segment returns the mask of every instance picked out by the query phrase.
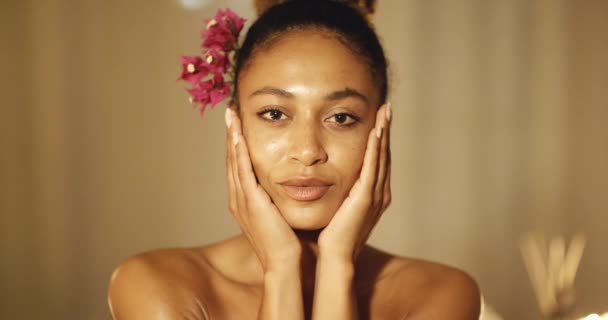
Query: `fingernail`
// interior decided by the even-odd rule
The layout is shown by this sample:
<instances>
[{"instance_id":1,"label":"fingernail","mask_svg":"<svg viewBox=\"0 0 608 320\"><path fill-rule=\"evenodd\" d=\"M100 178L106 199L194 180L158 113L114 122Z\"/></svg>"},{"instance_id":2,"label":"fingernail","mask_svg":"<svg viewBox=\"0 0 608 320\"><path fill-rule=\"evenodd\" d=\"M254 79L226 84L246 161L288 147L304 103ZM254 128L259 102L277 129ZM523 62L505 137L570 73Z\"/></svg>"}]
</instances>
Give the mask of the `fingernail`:
<instances>
[{"instance_id":1,"label":"fingernail","mask_svg":"<svg viewBox=\"0 0 608 320\"><path fill-rule=\"evenodd\" d=\"M225 120L227 128L230 128L231 126L231 110L228 108L227 107L225 114Z\"/></svg>"},{"instance_id":2,"label":"fingernail","mask_svg":"<svg viewBox=\"0 0 608 320\"><path fill-rule=\"evenodd\" d=\"M233 132L233 144L236 145L238 143L239 139L237 132Z\"/></svg>"},{"instance_id":3,"label":"fingernail","mask_svg":"<svg viewBox=\"0 0 608 320\"><path fill-rule=\"evenodd\" d=\"M376 128L376 134L378 139L380 139L382 134L382 126L381 128L380 126Z\"/></svg>"},{"instance_id":4,"label":"fingernail","mask_svg":"<svg viewBox=\"0 0 608 320\"><path fill-rule=\"evenodd\" d=\"M392 114L391 109L391 102L388 102L387 105L386 113L386 117L387 121L390 121L391 119Z\"/></svg>"}]
</instances>

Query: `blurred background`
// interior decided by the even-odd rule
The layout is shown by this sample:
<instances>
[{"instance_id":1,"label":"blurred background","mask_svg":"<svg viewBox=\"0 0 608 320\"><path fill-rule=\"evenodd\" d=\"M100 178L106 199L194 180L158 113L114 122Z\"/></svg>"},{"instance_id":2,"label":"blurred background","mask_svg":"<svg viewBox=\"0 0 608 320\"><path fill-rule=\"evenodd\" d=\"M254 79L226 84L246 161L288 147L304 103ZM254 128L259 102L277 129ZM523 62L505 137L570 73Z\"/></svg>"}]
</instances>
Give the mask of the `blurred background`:
<instances>
[{"instance_id":1,"label":"blurred background","mask_svg":"<svg viewBox=\"0 0 608 320\"><path fill-rule=\"evenodd\" d=\"M224 104L202 117L189 105L184 84L175 82L181 70L177 56L199 54L199 32L218 7L228 7L251 20L254 16L251 1L139 0L1 0L0 5L0 94L0 319L110 319L105 293L111 272L123 259L136 253L162 247L195 246L223 239L239 231L228 212L224 176ZM504 319L537 319L541 316L519 249L520 236L528 232L570 236L578 230L587 234L587 245L576 282L577 306L573 316L608 310L608 1L526 0L468 1L380 0L375 22L391 63L394 121L392 131L394 201L369 242L393 253L429 259L464 269L476 278L486 299Z\"/></svg>"}]
</instances>

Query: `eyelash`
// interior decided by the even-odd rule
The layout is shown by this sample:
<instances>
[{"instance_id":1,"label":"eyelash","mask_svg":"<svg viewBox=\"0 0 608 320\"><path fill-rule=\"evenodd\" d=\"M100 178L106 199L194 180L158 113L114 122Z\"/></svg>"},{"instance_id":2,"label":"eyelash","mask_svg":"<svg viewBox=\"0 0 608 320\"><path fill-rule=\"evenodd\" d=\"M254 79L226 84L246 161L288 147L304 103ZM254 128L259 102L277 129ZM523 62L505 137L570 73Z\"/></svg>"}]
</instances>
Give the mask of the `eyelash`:
<instances>
[{"instance_id":1,"label":"eyelash","mask_svg":"<svg viewBox=\"0 0 608 320\"><path fill-rule=\"evenodd\" d=\"M345 124L341 124L336 121L336 122L339 126L346 127L350 127L359 123L361 119L359 117L349 113L343 112L339 112L334 114L329 118L334 118L338 116L344 116L348 117L352 119L352 122L350 123ZM344 121L348 121L348 119Z\"/></svg>"},{"instance_id":2,"label":"eyelash","mask_svg":"<svg viewBox=\"0 0 608 320\"><path fill-rule=\"evenodd\" d=\"M281 117L286 114L280 110L276 108L266 108L256 113L262 120L273 123L282 120ZM330 116L328 119L334 117L345 115L344 116L351 118L353 122L346 124L341 124L336 121L334 122L341 127L350 127L360 122L362 120L357 116L350 113L344 112L339 112ZM263 116L271 112L275 112L279 113L279 119L269 119Z\"/></svg>"},{"instance_id":3,"label":"eyelash","mask_svg":"<svg viewBox=\"0 0 608 320\"><path fill-rule=\"evenodd\" d=\"M270 108L265 108L262 110L256 113L262 120L270 122L275 122L280 120L282 119L277 119L275 120L264 117L265 114L272 112L276 112L280 113L281 116L285 114L277 108L272 108L268 107Z\"/></svg>"}]
</instances>

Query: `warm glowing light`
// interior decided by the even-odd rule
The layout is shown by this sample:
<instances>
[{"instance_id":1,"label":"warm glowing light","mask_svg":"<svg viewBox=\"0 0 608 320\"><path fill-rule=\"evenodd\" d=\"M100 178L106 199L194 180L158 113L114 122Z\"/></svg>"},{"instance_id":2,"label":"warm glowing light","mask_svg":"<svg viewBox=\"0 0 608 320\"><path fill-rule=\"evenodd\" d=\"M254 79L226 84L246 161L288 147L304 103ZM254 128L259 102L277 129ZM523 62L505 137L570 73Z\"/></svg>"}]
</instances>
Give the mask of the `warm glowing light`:
<instances>
[{"instance_id":1,"label":"warm glowing light","mask_svg":"<svg viewBox=\"0 0 608 320\"><path fill-rule=\"evenodd\" d=\"M604 313L605 314L600 315L596 313L590 314L584 317L585 318L581 318L578 320L608 320L608 312Z\"/></svg>"},{"instance_id":2,"label":"warm glowing light","mask_svg":"<svg viewBox=\"0 0 608 320\"><path fill-rule=\"evenodd\" d=\"M178 0L178 2L184 9L191 10L197 10L201 9L210 5L212 1L210 0Z\"/></svg>"}]
</instances>

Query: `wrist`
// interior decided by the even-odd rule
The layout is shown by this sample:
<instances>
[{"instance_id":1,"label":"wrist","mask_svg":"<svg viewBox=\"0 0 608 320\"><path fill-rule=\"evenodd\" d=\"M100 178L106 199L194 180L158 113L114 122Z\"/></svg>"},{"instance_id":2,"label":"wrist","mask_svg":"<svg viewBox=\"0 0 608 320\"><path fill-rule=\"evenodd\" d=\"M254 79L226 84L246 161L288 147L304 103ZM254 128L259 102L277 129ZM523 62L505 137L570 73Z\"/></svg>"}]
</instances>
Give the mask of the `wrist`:
<instances>
[{"instance_id":1,"label":"wrist","mask_svg":"<svg viewBox=\"0 0 608 320\"><path fill-rule=\"evenodd\" d=\"M270 269L265 272L263 276L264 290L267 291L273 291L277 290L284 291L279 288L292 287L299 287L302 281L301 270L299 266L297 268L293 267L288 268L286 267L280 268Z\"/></svg>"},{"instance_id":2,"label":"wrist","mask_svg":"<svg viewBox=\"0 0 608 320\"><path fill-rule=\"evenodd\" d=\"M299 275L301 271L301 267L300 258L292 258L294 259L277 260L274 262L268 264L264 269L264 277L283 278L290 275Z\"/></svg>"},{"instance_id":3,"label":"wrist","mask_svg":"<svg viewBox=\"0 0 608 320\"><path fill-rule=\"evenodd\" d=\"M292 279L301 279L301 272L299 268L295 269L288 269L284 268L284 269L269 270L264 273L263 278L265 283L280 283Z\"/></svg>"},{"instance_id":4,"label":"wrist","mask_svg":"<svg viewBox=\"0 0 608 320\"><path fill-rule=\"evenodd\" d=\"M355 270L355 265L353 261L352 257L326 254L320 252L318 257L317 264L317 271L329 271L332 273L336 273L344 276L348 278L354 276Z\"/></svg>"},{"instance_id":5,"label":"wrist","mask_svg":"<svg viewBox=\"0 0 608 320\"><path fill-rule=\"evenodd\" d=\"M345 248L334 247L328 246L323 246L319 245L319 249L318 260L322 260L332 264L349 265L354 264L355 258L355 254L353 250L349 250Z\"/></svg>"},{"instance_id":6,"label":"wrist","mask_svg":"<svg viewBox=\"0 0 608 320\"><path fill-rule=\"evenodd\" d=\"M303 312L302 297L302 289L301 271L299 267L290 266L290 267L285 266L280 268L275 268L265 271L263 278L263 293L262 304L258 315L259 319L302 319Z\"/></svg>"},{"instance_id":7,"label":"wrist","mask_svg":"<svg viewBox=\"0 0 608 320\"><path fill-rule=\"evenodd\" d=\"M301 260L302 256L300 247L295 247L288 250L283 250L279 251L275 250L273 255L266 258L266 264L264 267L264 273L281 273L286 272L290 273L294 270L300 270L301 264Z\"/></svg>"}]
</instances>

